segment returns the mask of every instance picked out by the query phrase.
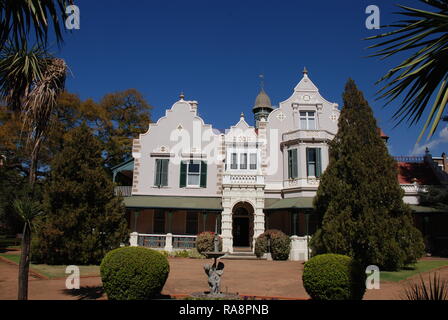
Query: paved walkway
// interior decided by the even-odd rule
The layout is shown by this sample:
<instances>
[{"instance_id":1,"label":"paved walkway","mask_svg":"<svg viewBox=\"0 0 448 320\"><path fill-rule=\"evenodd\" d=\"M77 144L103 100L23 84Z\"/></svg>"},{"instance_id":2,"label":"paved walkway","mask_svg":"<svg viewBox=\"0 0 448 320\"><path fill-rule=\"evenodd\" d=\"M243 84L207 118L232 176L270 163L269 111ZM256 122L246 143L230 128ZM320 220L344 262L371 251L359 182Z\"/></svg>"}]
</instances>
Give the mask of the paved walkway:
<instances>
[{"instance_id":1,"label":"paved walkway","mask_svg":"<svg viewBox=\"0 0 448 320\"><path fill-rule=\"evenodd\" d=\"M302 284L301 278L303 269L303 262L281 261L252 261L224 260L225 267L222 282L222 290L242 295L255 296L304 299L309 298ZM102 290L100 277L81 278L81 289L76 291L65 290L65 279L45 280L31 276L29 283L29 298L38 300L45 299L55 300L78 299L106 299ZM206 277L203 266L208 260L175 258L170 258L170 274L162 293L168 295L187 294L204 291L208 289ZM17 298L17 281L18 267L0 260L0 300ZM368 290L364 299L401 299L406 282L398 283L381 283L381 290ZM438 269L442 278L448 279L448 267Z\"/></svg>"}]
</instances>

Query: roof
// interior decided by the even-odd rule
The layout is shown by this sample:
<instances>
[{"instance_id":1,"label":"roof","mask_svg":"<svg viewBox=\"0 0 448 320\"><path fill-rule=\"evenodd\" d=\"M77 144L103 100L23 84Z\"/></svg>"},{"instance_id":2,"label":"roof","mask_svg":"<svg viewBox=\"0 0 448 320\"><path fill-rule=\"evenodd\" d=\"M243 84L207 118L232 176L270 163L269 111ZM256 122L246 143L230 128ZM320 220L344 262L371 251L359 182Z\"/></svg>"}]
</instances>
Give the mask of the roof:
<instances>
[{"instance_id":1,"label":"roof","mask_svg":"<svg viewBox=\"0 0 448 320\"><path fill-rule=\"evenodd\" d=\"M272 210L289 209L293 208L300 209L312 209L313 207L313 197L293 197L295 198L274 199L266 198L265 201L265 210Z\"/></svg>"},{"instance_id":2,"label":"roof","mask_svg":"<svg viewBox=\"0 0 448 320\"><path fill-rule=\"evenodd\" d=\"M263 88L262 88L259 94L257 95L253 109L262 108L268 108L272 109L272 106L271 101L269 97L266 93Z\"/></svg>"},{"instance_id":3,"label":"roof","mask_svg":"<svg viewBox=\"0 0 448 320\"><path fill-rule=\"evenodd\" d=\"M135 195L133 196L124 198L124 202L127 208L160 208L183 209L203 210L212 211L223 211L221 200L222 202L222 197L193 197L171 196L141 196Z\"/></svg>"},{"instance_id":4,"label":"roof","mask_svg":"<svg viewBox=\"0 0 448 320\"><path fill-rule=\"evenodd\" d=\"M129 159L113 167L111 167L111 171L114 172L118 172L128 170L133 171L134 167L134 159L132 158Z\"/></svg>"},{"instance_id":5,"label":"roof","mask_svg":"<svg viewBox=\"0 0 448 320\"><path fill-rule=\"evenodd\" d=\"M418 163L419 162L397 162L398 170L398 179L400 184L411 184L415 181L421 185L438 185L440 184L436 176L433 171L426 163L422 162Z\"/></svg>"},{"instance_id":6,"label":"roof","mask_svg":"<svg viewBox=\"0 0 448 320\"><path fill-rule=\"evenodd\" d=\"M425 214L434 213L448 213L446 210L437 208L430 207L418 205L410 205L411 208L413 212L419 214L419 213L422 214L427 213Z\"/></svg>"},{"instance_id":7,"label":"roof","mask_svg":"<svg viewBox=\"0 0 448 320\"><path fill-rule=\"evenodd\" d=\"M389 138L389 136L387 136L381 128L379 128L377 129L379 133L381 138Z\"/></svg>"}]
</instances>

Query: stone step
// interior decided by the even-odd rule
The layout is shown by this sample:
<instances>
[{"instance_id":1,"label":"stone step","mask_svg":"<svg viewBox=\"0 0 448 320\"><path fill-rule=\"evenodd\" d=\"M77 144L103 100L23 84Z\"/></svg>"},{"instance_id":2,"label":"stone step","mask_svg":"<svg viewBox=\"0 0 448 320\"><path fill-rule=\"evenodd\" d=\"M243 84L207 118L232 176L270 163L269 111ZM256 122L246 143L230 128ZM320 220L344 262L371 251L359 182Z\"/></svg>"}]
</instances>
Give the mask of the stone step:
<instances>
[{"instance_id":1,"label":"stone step","mask_svg":"<svg viewBox=\"0 0 448 320\"><path fill-rule=\"evenodd\" d=\"M232 252L234 253L229 253L222 257L221 259L234 260L266 260L266 258L257 258L255 254L251 252Z\"/></svg>"}]
</instances>

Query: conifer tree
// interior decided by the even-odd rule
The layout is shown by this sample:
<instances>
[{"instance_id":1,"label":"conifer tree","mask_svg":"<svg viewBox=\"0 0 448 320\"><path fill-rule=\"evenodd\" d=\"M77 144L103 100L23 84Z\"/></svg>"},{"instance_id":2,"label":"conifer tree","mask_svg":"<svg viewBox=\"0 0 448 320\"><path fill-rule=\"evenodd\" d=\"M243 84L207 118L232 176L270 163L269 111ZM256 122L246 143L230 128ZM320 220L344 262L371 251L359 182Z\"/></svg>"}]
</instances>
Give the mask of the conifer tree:
<instances>
[{"instance_id":1,"label":"conifer tree","mask_svg":"<svg viewBox=\"0 0 448 320\"><path fill-rule=\"evenodd\" d=\"M424 246L421 234L413 225L410 207L403 202L403 192L397 178L397 168L394 159L389 155L386 145L382 140L372 110L353 80L349 78L343 96L344 107L341 112L338 127L338 133L330 144L330 159L328 167L322 177L314 202L315 210L320 219L320 226L312 238L311 246L315 254L326 253L336 253L349 255L365 265L377 265L383 270L396 270L408 264L413 263L423 254Z\"/></svg>"},{"instance_id":2,"label":"conifer tree","mask_svg":"<svg viewBox=\"0 0 448 320\"><path fill-rule=\"evenodd\" d=\"M51 164L51 176L44 192L44 206L46 213L39 225L37 233L37 238L33 246L33 259L50 264L96 264L100 262L106 252L117 247L128 240L128 232L124 206L121 198L114 196L114 184L108 176L103 166L104 161L101 155L101 145L85 124L68 132L63 150L57 154Z\"/></svg>"}]
</instances>

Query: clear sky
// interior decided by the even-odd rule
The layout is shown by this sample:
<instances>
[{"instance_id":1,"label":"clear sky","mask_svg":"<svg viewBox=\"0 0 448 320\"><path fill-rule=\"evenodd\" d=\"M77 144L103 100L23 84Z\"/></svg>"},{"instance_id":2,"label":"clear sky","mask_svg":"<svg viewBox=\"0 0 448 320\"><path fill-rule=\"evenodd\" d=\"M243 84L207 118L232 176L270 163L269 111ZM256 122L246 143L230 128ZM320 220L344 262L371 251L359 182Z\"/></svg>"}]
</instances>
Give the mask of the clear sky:
<instances>
[{"instance_id":1,"label":"clear sky","mask_svg":"<svg viewBox=\"0 0 448 320\"><path fill-rule=\"evenodd\" d=\"M373 52L366 49L370 42L361 39L385 30L368 30L365 26L367 5L377 5L381 11L381 25L397 21L395 3L424 8L417 0L396 0L292 1L280 0L272 1L162 0L75 0L81 11L80 29L67 34L62 48L53 47L53 52L67 60L72 73L67 82L67 90L78 94L82 99L91 98L98 100L106 93L133 88L137 88L154 108L152 116L155 121L177 100L181 90L185 93L186 99L199 101L199 112L206 122L219 129L227 128L236 123L242 111L252 123L251 109L259 89L259 74L265 74L265 87L274 105L288 98L301 77L304 65L309 71L309 75L325 98L342 106L342 94L345 82L351 76L367 98L383 131L390 136L390 151L394 155L422 154L421 149L413 149L420 127L409 127L405 124L393 130L392 113L399 101L390 108L382 108L383 102L375 101L376 81L391 67L401 61L400 56L384 61L364 57ZM442 123L436 135L429 141L432 154L438 157L446 149L448 138L446 123Z\"/></svg>"}]
</instances>

